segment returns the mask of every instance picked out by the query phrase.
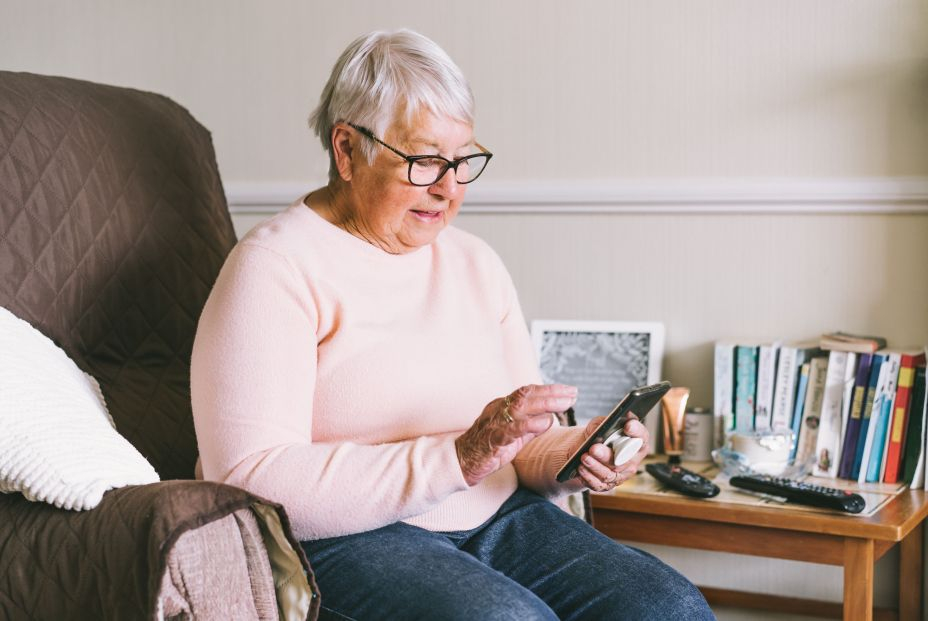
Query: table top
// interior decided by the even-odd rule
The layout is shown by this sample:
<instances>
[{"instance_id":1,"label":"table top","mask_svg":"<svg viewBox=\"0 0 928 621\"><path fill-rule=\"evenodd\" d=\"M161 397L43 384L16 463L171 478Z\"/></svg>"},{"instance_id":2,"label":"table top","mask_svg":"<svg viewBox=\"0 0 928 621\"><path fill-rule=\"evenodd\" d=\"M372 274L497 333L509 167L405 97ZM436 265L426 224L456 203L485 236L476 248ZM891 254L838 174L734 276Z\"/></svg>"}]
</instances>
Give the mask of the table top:
<instances>
[{"instance_id":1,"label":"table top","mask_svg":"<svg viewBox=\"0 0 928 621\"><path fill-rule=\"evenodd\" d=\"M900 541L928 515L928 493L924 490L903 490L871 516L863 517L827 511L811 512L805 509L793 509L787 506L771 507L702 500L674 493L658 495L630 493L620 487L611 492L591 494L591 502L594 512L609 511L631 512L713 522L748 525L787 530L810 532L896 542ZM638 477L650 477L642 472Z\"/></svg>"}]
</instances>

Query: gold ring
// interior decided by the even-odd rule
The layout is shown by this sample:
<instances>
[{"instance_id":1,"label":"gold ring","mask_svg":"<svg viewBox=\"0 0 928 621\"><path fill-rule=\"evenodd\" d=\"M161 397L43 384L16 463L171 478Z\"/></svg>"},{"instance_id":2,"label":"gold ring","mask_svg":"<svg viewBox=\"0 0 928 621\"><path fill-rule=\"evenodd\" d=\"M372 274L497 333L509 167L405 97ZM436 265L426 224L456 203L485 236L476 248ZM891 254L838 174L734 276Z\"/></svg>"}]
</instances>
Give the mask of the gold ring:
<instances>
[{"instance_id":1,"label":"gold ring","mask_svg":"<svg viewBox=\"0 0 928 621\"><path fill-rule=\"evenodd\" d=\"M508 404L507 404L502 411L502 415L507 424L511 424L514 422L514 418L510 415Z\"/></svg>"},{"instance_id":2,"label":"gold ring","mask_svg":"<svg viewBox=\"0 0 928 621\"><path fill-rule=\"evenodd\" d=\"M502 415L507 424L511 424L514 422L514 418L511 415L509 410L511 403L511 395L504 396L504 408L502 411Z\"/></svg>"}]
</instances>

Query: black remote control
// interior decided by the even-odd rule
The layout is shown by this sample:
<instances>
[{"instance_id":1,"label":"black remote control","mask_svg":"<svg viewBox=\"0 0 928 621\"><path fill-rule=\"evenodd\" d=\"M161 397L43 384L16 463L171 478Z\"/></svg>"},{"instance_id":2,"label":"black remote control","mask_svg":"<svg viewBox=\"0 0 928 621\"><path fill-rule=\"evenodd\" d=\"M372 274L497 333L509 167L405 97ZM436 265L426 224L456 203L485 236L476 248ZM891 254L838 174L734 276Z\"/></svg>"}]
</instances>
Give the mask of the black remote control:
<instances>
[{"instance_id":1,"label":"black remote control","mask_svg":"<svg viewBox=\"0 0 928 621\"><path fill-rule=\"evenodd\" d=\"M757 492L765 493L785 498L789 501L814 506L838 510L850 513L860 513L865 507L866 503L862 496L850 491L811 484L785 478L778 478L767 475L733 476L730 481L732 486Z\"/></svg>"},{"instance_id":2,"label":"black remote control","mask_svg":"<svg viewBox=\"0 0 928 621\"><path fill-rule=\"evenodd\" d=\"M646 471L655 478L669 487L686 495L701 498L710 498L719 494L720 489L708 479L702 476L675 464L663 463L646 464Z\"/></svg>"}]
</instances>

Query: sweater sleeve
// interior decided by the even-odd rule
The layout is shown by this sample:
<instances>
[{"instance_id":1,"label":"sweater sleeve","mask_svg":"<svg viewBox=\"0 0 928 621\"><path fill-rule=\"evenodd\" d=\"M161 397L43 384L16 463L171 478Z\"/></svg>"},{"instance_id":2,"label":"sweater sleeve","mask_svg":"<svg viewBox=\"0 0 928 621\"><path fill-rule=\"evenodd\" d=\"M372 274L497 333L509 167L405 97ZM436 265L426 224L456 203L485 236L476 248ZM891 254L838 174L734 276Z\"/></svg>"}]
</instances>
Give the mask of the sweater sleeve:
<instances>
[{"instance_id":1,"label":"sweater sleeve","mask_svg":"<svg viewBox=\"0 0 928 621\"><path fill-rule=\"evenodd\" d=\"M556 474L566 461L573 446L577 445L583 436L583 428L561 427L556 420L550 429L527 444L519 453L513 462L520 484L548 498L555 498L584 489L583 485L575 480L561 483L556 480ZM501 324L504 351L507 357L507 362L517 386L542 383L537 360L515 287L508 273L500 263L503 274L503 292L506 308Z\"/></svg>"},{"instance_id":2,"label":"sweater sleeve","mask_svg":"<svg viewBox=\"0 0 928 621\"><path fill-rule=\"evenodd\" d=\"M192 404L204 478L232 484L281 503L287 511L297 537L303 540L330 537L369 530L425 512L451 494L467 488L456 453L453 434L425 436L406 441L377 445L314 442L312 432L313 403L317 365L317 337L319 317L311 285L301 278L285 256L252 242L236 246L223 268L200 317L191 362Z\"/></svg>"}]
</instances>

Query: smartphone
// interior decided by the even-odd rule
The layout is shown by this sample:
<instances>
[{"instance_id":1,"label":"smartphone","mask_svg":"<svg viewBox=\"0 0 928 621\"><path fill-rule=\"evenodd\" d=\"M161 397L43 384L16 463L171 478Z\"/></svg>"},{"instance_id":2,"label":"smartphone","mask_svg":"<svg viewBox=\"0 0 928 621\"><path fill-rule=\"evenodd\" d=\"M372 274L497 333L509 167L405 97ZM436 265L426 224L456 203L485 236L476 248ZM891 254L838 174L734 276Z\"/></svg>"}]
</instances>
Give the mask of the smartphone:
<instances>
[{"instance_id":1,"label":"smartphone","mask_svg":"<svg viewBox=\"0 0 928 621\"><path fill-rule=\"evenodd\" d=\"M641 422L671 387L670 382L665 381L656 384L634 388L619 402L607 417L567 461L556 476L557 481L564 482L578 476L578 469L581 464L581 456L588 451L593 444L606 441L617 432L621 432L633 413Z\"/></svg>"}]
</instances>

